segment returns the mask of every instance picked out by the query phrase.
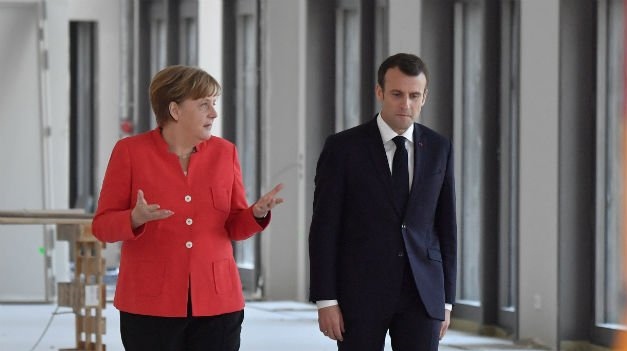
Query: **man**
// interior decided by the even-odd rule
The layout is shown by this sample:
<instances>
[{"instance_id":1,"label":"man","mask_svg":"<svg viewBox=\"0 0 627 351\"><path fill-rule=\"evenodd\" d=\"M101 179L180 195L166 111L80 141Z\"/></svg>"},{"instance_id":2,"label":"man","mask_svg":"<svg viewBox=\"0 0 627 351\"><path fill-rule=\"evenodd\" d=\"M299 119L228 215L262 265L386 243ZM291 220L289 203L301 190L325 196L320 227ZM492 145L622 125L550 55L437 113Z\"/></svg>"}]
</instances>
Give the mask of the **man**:
<instances>
[{"instance_id":1,"label":"man","mask_svg":"<svg viewBox=\"0 0 627 351\"><path fill-rule=\"evenodd\" d=\"M382 106L380 113L369 122L331 136L327 139L317 165L312 221L309 236L310 270L310 300L317 303L320 331L337 342L340 351L382 351L386 335L389 330L394 350L436 350L450 323L450 314L455 297L456 271L456 226L453 157L453 150L451 142L430 129L416 122L427 97L428 72L422 60L414 55L401 53L388 58L379 66L376 96Z\"/></svg>"}]
</instances>

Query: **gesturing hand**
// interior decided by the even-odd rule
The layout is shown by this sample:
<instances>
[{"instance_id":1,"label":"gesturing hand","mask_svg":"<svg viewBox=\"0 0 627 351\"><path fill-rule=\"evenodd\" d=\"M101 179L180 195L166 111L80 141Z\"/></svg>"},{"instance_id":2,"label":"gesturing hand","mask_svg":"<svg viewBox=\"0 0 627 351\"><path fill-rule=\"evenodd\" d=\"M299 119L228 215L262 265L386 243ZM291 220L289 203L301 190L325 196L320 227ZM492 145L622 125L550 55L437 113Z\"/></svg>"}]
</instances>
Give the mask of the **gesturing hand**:
<instances>
[{"instance_id":1,"label":"gesturing hand","mask_svg":"<svg viewBox=\"0 0 627 351\"><path fill-rule=\"evenodd\" d=\"M284 184L280 183L274 187L271 191L267 193L258 199L252 207L253 215L257 218L262 218L266 216L269 211L277 205L283 202L283 198L276 197L277 193L282 190Z\"/></svg>"},{"instance_id":2,"label":"gesturing hand","mask_svg":"<svg viewBox=\"0 0 627 351\"><path fill-rule=\"evenodd\" d=\"M174 213L170 210L164 209L160 209L160 206L157 204L148 204L144 197L143 191L140 189L137 194L137 199L136 204L131 213L131 219L132 229L135 229L149 221L164 219L170 217Z\"/></svg>"}]
</instances>

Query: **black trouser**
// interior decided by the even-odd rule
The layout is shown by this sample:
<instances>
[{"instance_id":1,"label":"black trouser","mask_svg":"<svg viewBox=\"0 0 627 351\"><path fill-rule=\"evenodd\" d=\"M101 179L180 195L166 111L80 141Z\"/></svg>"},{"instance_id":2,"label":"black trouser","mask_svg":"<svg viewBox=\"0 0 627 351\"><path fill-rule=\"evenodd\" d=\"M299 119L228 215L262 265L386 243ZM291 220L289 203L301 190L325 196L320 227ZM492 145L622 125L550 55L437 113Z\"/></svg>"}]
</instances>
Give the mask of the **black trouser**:
<instances>
[{"instance_id":1,"label":"black trouser","mask_svg":"<svg viewBox=\"0 0 627 351\"><path fill-rule=\"evenodd\" d=\"M439 344L439 333L442 321L430 318L418 294L408 261L404 270L404 276L399 298L395 303L395 309L388 315L372 315L362 310L359 316L344 315L345 327L346 331L343 336L344 342L337 342L339 351L383 351L386 334L389 330L393 351L437 351ZM364 306L365 310L369 306Z\"/></svg>"},{"instance_id":2,"label":"black trouser","mask_svg":"<svg viewBox=\"0 0 627 351\"><path fill-rule=\"evenodd\" d=\"M244 316L244 310L215 316L203 317L193 317L191 313L191 303L188 303L188 317L159 317L134 314L120 311L120 326L122 342L126 351L235 351L239 350L241 329Z\"/></svg>"}]
</instances>

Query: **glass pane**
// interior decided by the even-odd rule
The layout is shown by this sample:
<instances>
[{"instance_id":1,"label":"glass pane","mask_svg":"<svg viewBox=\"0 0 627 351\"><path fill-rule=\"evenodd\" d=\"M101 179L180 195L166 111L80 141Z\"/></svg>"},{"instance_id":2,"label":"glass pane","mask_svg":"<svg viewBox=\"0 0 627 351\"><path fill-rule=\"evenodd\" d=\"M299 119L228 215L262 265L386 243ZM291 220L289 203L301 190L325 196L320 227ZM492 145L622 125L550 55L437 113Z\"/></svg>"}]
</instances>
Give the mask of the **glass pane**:
<instances>
[{"instance_id":1,"label":"glass pane","mask_svg":"<svg viewBox=\"0 0 627 351\"><path fill-rule=\"evenodd\" d=\"M623 104L624 94L624 63L623 0L599 0L599 17L598 88L598 99L599 111L597 123L598 128L597 155L597 221L598 225L597 240L597 294L596 298L597 314L597 322L605 324L621 324L626 294L623 280L624 276L623 237L624 230L623 226L624 212L623 206L624 196L623 160L624 118Z\"/></svg>"},{"instance_id":2,"label":"glass pane","mask_svg":"<svg viewBox=\"0 0 627 351\"><path fill-rule=\"evenodd\" d=\"M258 139L257 134L258 130L257 75L256 32L256 24L255 17L251 15L243 15L238 17L238 43L237 54L238 66L236 118L237 122L236 131L236 137L242 170L242 174L248 202L251 203L257 199L258 179ZM255 238L236 243L235 248L235 255L239 267L253 269L255 265Z\"/></svg>"},{"instance_id":3,"label":"glass pane","mask_svg":"<svg viewBox=\"0 0 627 351\"><path fill-rule=\"evenodd\" d=\"M197 27L196 18L185 18L183 24L185 36L185 45L184 60L185 64L193 66L197 65L197 59L198 55L197 48Z\"/></svg>"},{"instance_id":4,"label":"glass pane","mask_svg":"<svg viewBox=\"0 0 627 351\"><path fill-rule=\"evenodd\" d=\"M343 84L343 93L344 99L343 103L344 109L343 113L344 121L344 129L358 125L360 121L360 113L359 109L360 97L360 52L359 12L352 10L344 10L343 32L344 52L343 58L344 74L342 78Z\"/></svg>"},{"instance_id":5,"label":"glass pane","mask_svg":"<svg viewBox=\"0 0 627 351\"><path fill-rule=\"evenodd\" d=\"M455 65L456 69L455 90L455 141L457 152L458 175L457 180L460 185L458 192L460 257L459 262L459 299L465 303L479 305L481 296L480 277L481 263L480 265L483 224L482 218L483 214L482 199L483 155L483 95L481 69L483 56L481 49L483 18L480 4L459 3L455 4Z\"/></svg>"}]
</instances>

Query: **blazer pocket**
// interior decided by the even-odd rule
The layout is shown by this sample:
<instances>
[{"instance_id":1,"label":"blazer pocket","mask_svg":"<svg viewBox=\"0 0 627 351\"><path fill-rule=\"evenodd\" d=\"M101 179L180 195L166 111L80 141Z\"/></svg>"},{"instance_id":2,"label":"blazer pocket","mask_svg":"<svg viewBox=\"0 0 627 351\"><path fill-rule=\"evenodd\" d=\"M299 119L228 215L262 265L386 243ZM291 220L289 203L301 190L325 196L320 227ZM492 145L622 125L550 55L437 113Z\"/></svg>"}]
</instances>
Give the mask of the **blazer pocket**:
<instances>
[{"instance_id":1,"label":"blazer pocket","mask_svg":"<svg viewBox=\"0 0 627 351\"><path fill-rule=\"evenodd\" d=\"M213 262L213 273L214 277L215 289L217 294L225 294L231 292L233 289L233 277L234 273L233 269L233 265L230 259L225 259Z\"/></svg>"},{"instance_id":2,"label":"blazer pocket","mask_svg":"<svg viewBox=\"0 0 627 351\"><path fill-rule=\"evenodd\" d=\"M429 248L428 251L428 255L429 259L440 262L442 262L441 252L437 249L433 248Z\"/></svg>"},{"instance_id":3,"label":"blazer pocket","mask_svg":"<svg viewBox=\"0 0 627 351\"><path fill-rule=\"evenodd\" d=\"M211 189L212 195L213 205L215 209L224 212L229 212L230 208L230 196L229 192L227 188L222 188L212 187Z\"/></svg>"}]
</instances>

